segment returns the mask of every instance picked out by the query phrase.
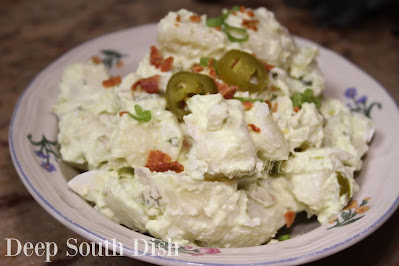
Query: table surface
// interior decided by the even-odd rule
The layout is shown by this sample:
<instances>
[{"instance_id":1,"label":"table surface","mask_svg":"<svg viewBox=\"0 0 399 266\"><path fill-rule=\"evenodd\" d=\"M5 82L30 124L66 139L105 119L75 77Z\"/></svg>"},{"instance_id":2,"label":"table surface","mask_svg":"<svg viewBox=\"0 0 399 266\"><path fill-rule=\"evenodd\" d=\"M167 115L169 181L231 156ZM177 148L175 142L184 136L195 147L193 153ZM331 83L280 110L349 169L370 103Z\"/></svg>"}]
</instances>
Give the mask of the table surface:
<instances>
[{"instance_id":1,"label":"table surface","mask_svg":"<svg viewBox=\"0 0 399 266\"><path fill-rule=\"evenodd\" d=\"M67 238L77 238L79 243L87 241L65 227L44 211L30 195L21 182L12 164L8 148L8 128L14 105L31 80L45 67L71 48L85 41L107 33L147 23L157 22L170 11L184 8L214 16L218 15L223 7L228 7L232 4L244 4L249 7L265 6L274 12L278 20L294 34L314 41L343 55L379 81L391 94L398 103L399 97L399 39L392 33L399 25L395 25L394 16L384 13L373 17L355 26L344 28L326 28L318 27L307 10L288 7L280 1L199 1L182 0L154 1L119 1L105 0L87 1L83 0L65 1L42 0L32 1L3 0L0 9L0 164L0 253L0 265L44 264L44 259L40 257L26 257L22 255L14 257L5 257L5 238L16 238L24 242L35 242L51 241L56 242L60 250L50 265L90 265L95 264L118 265L149 265L142 262L123 257L69 257L65 256ZM392 217L374 233L359 243L343 251L310 265L343 265L399 265L399 210Z\"/></svg>"}]
</instances>

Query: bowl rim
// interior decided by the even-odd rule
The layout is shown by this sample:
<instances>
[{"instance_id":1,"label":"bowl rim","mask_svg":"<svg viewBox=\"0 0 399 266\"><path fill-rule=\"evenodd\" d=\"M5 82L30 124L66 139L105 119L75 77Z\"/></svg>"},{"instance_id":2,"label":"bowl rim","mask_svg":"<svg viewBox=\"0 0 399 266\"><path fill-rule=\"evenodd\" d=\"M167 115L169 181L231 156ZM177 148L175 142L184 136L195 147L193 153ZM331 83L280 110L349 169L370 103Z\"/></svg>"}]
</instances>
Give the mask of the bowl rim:
<instances>
[{"instance_id":1,"label":"bowl rim","mask_svg":"<svg viewBox=\"0 0 399 266\"><path fill-rule=\"evenodd\" d=\"M29 192L38 203L42 207L62 224L76 233L92 241L106 241L108 240L81 225L72 221L43 197L30 181L28 175L22 167L16 154L13 134L15 122L20 105L26 94L30 90L34 89L33 85L39 76L43 75L48 69L76 50L80 47L91 43L103 38L108 38L112 35L117 34L122 34L133 29L156 26L156 23L149 23L120 30L107 33L86 41L70 49L48 65L35 76L19 97L14 109L9 126L9 134L8 138L9 144L9 149L14 166L17 171L18 175ZM288 263L302 263L315 261L339 252L357 243L375 231L387 221L395 212L399 207L399 193L395 200L384 214L373 223L366 228L354 235L340 242L326 248L290 258L252 263L250 265L266 265ZM195 262L182 259L175 259L164 256L155 256L123 246L123 249L129 253L141 254L143 256L127 256L132 258L152 263L166 263L170 265L175 265L175 263L180 263L196 265L247 265L249 264L223 263ZM385 87L380 84L377 80L362 69L338 53L315 42L295 35L292 35L296 41L303 41L316 46L321 50L330 53L354 67L374 81L385 93L394 104L399 113L399 105ZM118 248L111 243L107 247L112 250L116 250Z\"/></svg>"}]
</instances>

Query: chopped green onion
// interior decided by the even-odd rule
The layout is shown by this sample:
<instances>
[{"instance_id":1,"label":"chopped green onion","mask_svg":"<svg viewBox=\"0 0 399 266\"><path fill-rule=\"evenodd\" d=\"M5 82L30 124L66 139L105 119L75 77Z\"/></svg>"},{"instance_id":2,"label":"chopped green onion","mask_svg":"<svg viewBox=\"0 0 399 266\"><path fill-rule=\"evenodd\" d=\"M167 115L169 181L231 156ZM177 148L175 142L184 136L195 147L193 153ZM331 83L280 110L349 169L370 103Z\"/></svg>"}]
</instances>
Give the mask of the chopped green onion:
<instances>
[{"instance_id":1,"label":"chopped green onion","mask_svg":"<svg viewBox=\"0 0 399 266\"><path fill-rule=\"evenodd\" d=\"M248 36L249 37L247 32L246 29L242 28L234 27L224 23L222 29L222 31L226 34L229 41L232 42L243 42L248 40ZM236 36L238 35L239 37Z\"/></svg>"},{"instance_id":2,"label":"chopped green onion","mask_svg":"<svg viewBox=\"0 0 399 266\"><path fill-rule=\"evenodd\" d=\"M255 99L244 97L234 97L232 98L238 100L242 102L246 102L248 101L253 103L259 101L259 102L263 102L265 100L261 99Z\"/></svg>"},{"instance_id":3,"label":"chopped green onion","mask_svg":"<svg viewBox=\"0 0 399 266\"><path fill-rule=\"evenodd\" d=\"M224 22L224 20L222 16L214 18L207 18L206 21L206 25L209 27L214 27L221 26Z\"/></svg>"},{"instance_id":4,"label":"chopped green onion","mask_svg":"<svg viewBox=\"0 0 399 266\"><path fill-rule=\"evenodd\" d=\"M279 77L278 76L278 73L272 73L272 77L275 78Z\"/></svg>"},{"instance_id":5,"label":"chopped green onion","mask_svg":"<svg viewBox=\"0 0 399 266\"><path fill-rule=\"evenodd\" d=\"M238 6L234 6L233 8L226 12L221 15L221 16L213 18L207 18L206 21L206 25L209 27L215 27L220 26L222 30L227 36L228 40L231 42L243 42L247 40L248 40L248 34L245 28L241 28L235 27L229 25L225 22L228 17L232 12L237 11L240 9ZM237 37L238 34L241 37Z\"/></svg>"},{"instance_id":6,"label":"chopped green onion","mask_svg":"<svg viewBox=\"0 0 399 266\"><path fill-rule=\"evenodd\" d=\"M313 94L313 90L309 89L307 89L302 93L295 93L292 97L293 106L294 108L296 107L301 108L303 103L307 102L310 103L314 103L317 108L319 108L321 107L321 103L320 99Z\"/></svg>"},{"instance_id":7,"label":"chopped green onion","mask_svg":"<svg viewBox=\"0 0 399 266\"><path fill-rule=\"evenodd\" d=\"M280 241L284 241L290 239L291 239L290 234L288 234L278 237L279 242Z\"/></svg>"}]
</instances>

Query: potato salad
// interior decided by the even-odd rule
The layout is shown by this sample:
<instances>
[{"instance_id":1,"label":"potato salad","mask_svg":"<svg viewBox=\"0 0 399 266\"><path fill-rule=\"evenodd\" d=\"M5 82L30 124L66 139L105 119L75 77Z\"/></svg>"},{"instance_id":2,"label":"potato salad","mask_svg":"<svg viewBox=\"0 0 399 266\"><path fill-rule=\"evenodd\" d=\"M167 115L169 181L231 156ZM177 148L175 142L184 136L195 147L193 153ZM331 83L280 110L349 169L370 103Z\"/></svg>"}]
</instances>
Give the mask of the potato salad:
<instances>
[{"instance_id":1,"label":"potato salad","mask_svg":"<svg viewBox=\"0 0 399 266\"><path fill-rule=\"evenodd\" d=\"M77 62L66 67L59 85L58 98L53 110L58 119L60 152L64 161L84 172L67 183L71 189L93 204L95 209L108 218L133 230L186 245L228 248L256 246L267 243L274 238L280 228L293 226L297 213L305 211L308 217L315 216L321 224L338 215L358 189L353 174L362 168L362 158L374 133L373 121L359 113L351 113L347 106L339 100L322 98L325 80L317 64L318 48L298 46L287 30L276 21L273 13L264 8L250 9L243 7L233 7L217 17L196 14L183 9L166 15L157 25L157 42L148 47L148 54L144 55L136 71L123 77L110 75L106 66L95 58L85 62Z\"/></svg>"}]
</instances>

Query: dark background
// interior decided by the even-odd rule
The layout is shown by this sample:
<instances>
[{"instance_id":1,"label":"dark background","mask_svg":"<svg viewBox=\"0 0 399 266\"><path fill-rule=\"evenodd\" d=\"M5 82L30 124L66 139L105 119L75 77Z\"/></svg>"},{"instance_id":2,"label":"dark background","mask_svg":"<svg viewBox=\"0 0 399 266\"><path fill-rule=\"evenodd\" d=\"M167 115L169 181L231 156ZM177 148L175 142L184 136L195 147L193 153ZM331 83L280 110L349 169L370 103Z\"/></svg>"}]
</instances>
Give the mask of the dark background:
<instances>
[{"instance_id":1,"label":"dark background","mask_svg":"<svg viewBox=\"0 0 399 266\"><path fill-rule=\"evenodd\" d=\"M65 257L66 240L71 237L78 238L79 242L87 241L65 227L49 215L34 201L19 179L12 164L8 149L8 127L14 106L18 98L29 83L41 70L71 48L83 42L107 33L147 23L154 23L166 15L168 11L183 8L213 16L219 15L222 8L240 5L251 7L264 6L274 12L277 18L291 33L314 41L343 55L379 81L391 94L395 100L399 102L399 24L397 20L399 12L399 1L381 0L355 1L346 0L324 1L307 0L265 1L201 1L179 0L157 1L144 0L134 1L98 0L94 1L74 0L69 1L39 0L32 1L10 0L2 0L0 6L0 231L0 265L44 264L44 258L19 256L9 258L5 257L5 237L12 237L31 242L48 241L55 241L61 249L50 265L146 265L141 262L127 258ZM310 265L399 265L399 210L377 231L356 245Z\"/></svg>"}]
</instances>

